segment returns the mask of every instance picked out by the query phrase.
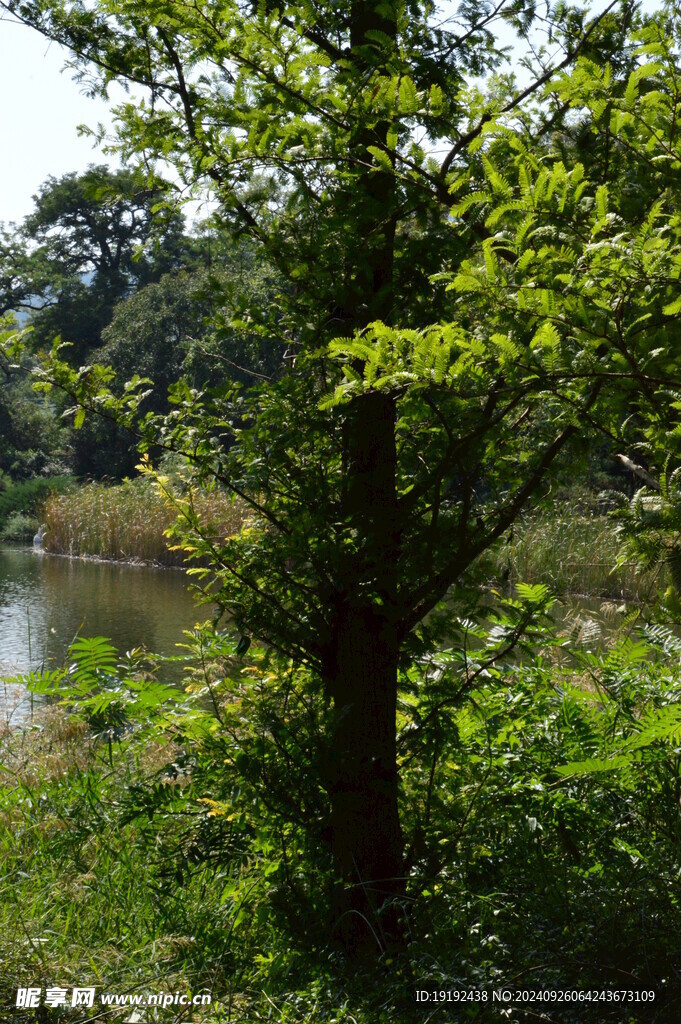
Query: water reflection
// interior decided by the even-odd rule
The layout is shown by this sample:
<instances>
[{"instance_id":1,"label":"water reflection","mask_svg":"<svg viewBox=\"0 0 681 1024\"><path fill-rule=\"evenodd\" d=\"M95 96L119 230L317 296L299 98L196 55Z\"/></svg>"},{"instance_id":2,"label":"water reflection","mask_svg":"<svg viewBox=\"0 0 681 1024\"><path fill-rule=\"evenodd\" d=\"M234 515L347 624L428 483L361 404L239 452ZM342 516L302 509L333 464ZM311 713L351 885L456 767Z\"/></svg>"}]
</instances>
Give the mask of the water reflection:
<instances>
[{"instance_id":1,"label":"water reflection","mask_svg":"<svg viewBox=\"0 0 681 1024\"><path fill-rule=\"evenodd\" d=\"M178 653L176 646L184 629L209 616L210 610L196 607L183 574L174 570L63 558L27 549L0 547L0 679L14 673L62 663L68 646L77 635L109 637L121 653L138 645L158 654L170 655ZM596 645L621 622L624 609L610 602L569 599L557 606L555 617L560 632L577 640L576 632L587 630L596 622L603 622L602 635ZM18 703L19 709L12 712L13 720L25 718L28 698L24 690L0 685L0 718L4 719ZM181 666L170 665L163 668L164 679L178 682L182 674Z\"/></svg>"},{"instance_id":2,"label":"water reflection","mask_svg":"<svg viewBox=\"0 0 681 1024\"><path fill-rule=\"evenodd\" d=\"M90 562L41 554L28 549L0 548L0 674L61 663L69 645L77 635L105 635L122 651L142 645L154 653L174 654L183 629L191 627L198 618L206 618L209 612L196 608L184 575L176 571L109 563Z\"/></svg>"}]
</instances>

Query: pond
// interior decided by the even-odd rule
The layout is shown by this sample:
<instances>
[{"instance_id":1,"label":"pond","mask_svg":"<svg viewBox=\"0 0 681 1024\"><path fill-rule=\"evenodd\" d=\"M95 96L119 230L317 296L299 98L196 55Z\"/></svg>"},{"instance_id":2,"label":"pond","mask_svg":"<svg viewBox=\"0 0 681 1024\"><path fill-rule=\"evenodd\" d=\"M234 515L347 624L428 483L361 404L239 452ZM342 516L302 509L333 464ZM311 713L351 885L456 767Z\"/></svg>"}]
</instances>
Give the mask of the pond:
<instances>
[{"instance_id":1,"label":"pond","mask_svg":"<svg viewBox=\"0 0 681 1024\"><path fill-rule=\"evenodd\" d=\"M167 656L179 653L175 645L182 639L182 632L210 615L211 609L196 606L183 573L174 570L117 563L72 559L35 552L26 548L0 547L0 679L19 672L62 663L69 644L78 636L107 636L122 653L140 645L152 652ZM14 721L24 719L30 700L24 689L0 684L0 723L10 717ZM576 613L588 620L593 613L603 622L604 602L571 599L557 607L556 618L563 630ZM163 679L179 683L183 666L170 664L163 668ZM621 621L621 614L614 613L615 605L610 604L606 633Z\"/></svg>"},{"instance_id":2,"label":"pond","mask_svg":"<svg viewBox=\"0 0 681 1024\"><path fill-rule=\"evenodd\" d=\"M209 609L196 606L183 573L173 570L125 564L79 560L37 553L29 549L0 547L0 678L17 672L61 663L70 642L78 636L104 635L122 652L141 645L157 654L170 655L178 653L175 646L182 638L182 631L191 627L197 620L209 617ZM6 711L22 694L5 689L0 695L0 706ZM166 666L165 679L180 680L181 666Z\"/></svg>"}]
</instances>

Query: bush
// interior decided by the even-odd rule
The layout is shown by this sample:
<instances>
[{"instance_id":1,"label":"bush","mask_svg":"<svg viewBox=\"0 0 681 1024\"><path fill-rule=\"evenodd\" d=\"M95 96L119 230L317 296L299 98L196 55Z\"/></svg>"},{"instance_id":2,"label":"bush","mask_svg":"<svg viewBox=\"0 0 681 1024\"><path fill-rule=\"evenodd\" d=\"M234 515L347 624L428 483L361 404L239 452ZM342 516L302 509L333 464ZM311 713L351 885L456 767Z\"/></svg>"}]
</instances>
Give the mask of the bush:
<instances>
[{"instance_id":1,"label":"bush","mask_svg":"<svg viewBox=\"0 0 681 1024\"><path fill-rule=\"evenodd\" d=\"M19 543L30 542L35 533L36 525L35 519L31 516L28 516L21 512L12 512L5 520L0 527L0 541L11 543Z\"/></svg>"},{"instance_id":2,"label":"bush","mask_svg":"<svg viewBox=\"0 0 681 1024\"><path fill-rule=\"evenodd\" d=\"M36 514L45 500L52 494L66 492L75 485L72 477L64 476L38 477L20 482L14 482L3 476L0 480L0 523L14 513L22 513L28 516Z\"/></svg>"}]
</instances>

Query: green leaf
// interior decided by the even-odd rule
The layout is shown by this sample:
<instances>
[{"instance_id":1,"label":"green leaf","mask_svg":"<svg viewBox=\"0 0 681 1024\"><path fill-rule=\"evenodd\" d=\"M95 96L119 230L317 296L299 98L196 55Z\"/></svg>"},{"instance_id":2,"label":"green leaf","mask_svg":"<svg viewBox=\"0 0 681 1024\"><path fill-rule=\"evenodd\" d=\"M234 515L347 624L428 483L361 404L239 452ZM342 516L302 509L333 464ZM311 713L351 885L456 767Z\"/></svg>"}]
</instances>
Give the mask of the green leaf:
<instances>
[{"instance_id":1,"label":"green leaf","mask_svg":"<svg viewBox=\"0 0 681 1024\"><path fill-rule=\"evenodd\" d=\"M429 99L431 111L436 117L442 113L444 105L444 95L441 87L436 84L432 84L430 88Z\"/></svg>"},{"instance_id":2,"label":"green leaf","mask_svg":"<svg viewBox=\"0 0 681 1024\"><path fill-rule=\"evenodd\" d=\"M681 296L679 298L664 306L663 309L663 313L668 316L674 316L681 312Z\"/></svg>"},{"instance_id":3,"label":"green leaf","mask_svg":"<svg viewBox=\"0 0 681 1024\"><path fill-rule=\"evenodd\" d=\"M368 152L372 155L379 167L387 171L392 172L393 168L390 156L382 149L376 146L371 145L367 147Z\"/></svg>"},{"instance_id":4,"label":"green leaf","mask_svg":"<svg viewBox=\"0 0 681 1024\"><path fill-rule=\"evenodd\" d=\"M549 587L543 584L536 584L518 583L515 588L518 595L523 601L535 604L542 604L551 599L551 593Z\"/></svg>"},{"instance_id":5,"label":"green leaf","mask_svg":"<svg viewBox=\"0 0 681 1024\"><path fill-rule=\"evenodd\" d=\"M600 220L606 219L608 212L608 189L607 185L603 184L596 189L595 201L597 214Z\"/></svg>"},{"instance_id":6,"label":"green leaf","mask_svg":"<svg viewBox=\"0 0 681 1024\"><path fill-rule=\"evenodd\" d=\"M419 94L413 81L410 77L405 75L400 79L399 92L399 110L401 114L413 114L417 112L421 105L421 100Z\"/></svg>"},{"instance_id":7,"label":"green leaf","mask_svg":"<svg viewBox=\"0 0 681 1024\"><path fill-rule=\"evenodd\" d=\"M557 766L555 770L558 775L566 777L576 777L619 770L628 767L632 762L632 755L618 755L608 758L591 758L580 761L575 761L562 765Z\"/></svg>"}]
</instances>

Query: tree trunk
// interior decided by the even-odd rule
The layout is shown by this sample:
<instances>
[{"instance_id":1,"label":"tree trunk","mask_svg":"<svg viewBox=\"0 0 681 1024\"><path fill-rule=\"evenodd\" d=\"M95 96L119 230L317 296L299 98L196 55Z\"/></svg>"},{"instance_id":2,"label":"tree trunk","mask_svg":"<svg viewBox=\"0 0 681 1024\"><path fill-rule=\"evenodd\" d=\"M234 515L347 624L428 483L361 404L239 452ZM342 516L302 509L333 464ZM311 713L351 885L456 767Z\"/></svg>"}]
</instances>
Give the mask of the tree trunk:
<instances>
[{"instance_id":1,"label":"tree trunk","mask_svg":"<svg viewBox=\"0 0 681 1024\"><path fill-rule=\"evenodd\" d=\"M396 712L397 646L394 628L367 606L347 609L341 617L337 647L337 669L334 681L336 719L331 744L332 763L330 793L332 809L333 853L337 881L334 902L335 923L347 952L357 954L368 948L376 952L399 943L399 899L404 893L402 840L398 810L395 716Z\"/></svg>"},{"instance_id":2,"label":"tree trunk","mask_svg":"<svg viewBox=\"0 0 681 1024\"><path fill-rule=\"evenodd\" d=\"M399 820L396 751L397 666L400 646L396 610L399 537L395 480L396 459L393 398L373 392L354 401L345 423L347 472L344 505L346 523L351 525L355 540L341 570L342 584L337 601L333 643L326 675L327 689L334 701L335 721L330 743L331 761L328 786L332 808L333 853L336 872L335 921L344 945L349 953L392 946L399 941L399 898L404 894L402 837Z\"/></svg>"},{"instance_id":3,"label":"tree trunk","mask_svg":"<svg viewBox=\"0 0 681 1024\"><path fill-rule=\"evenodd\" d=\"M336 877L334 927L348 954L355 955L393 946L399 941L400 899L404 894L402 838L399 819L396 750L397 670L400 646L397 613L397 588L400 539L397 518L395 420L395 399L380 392L368 392L351 402L344 415L344 478L343 515L346 531L339 558L335 613L325 679L326 690L334 702L335 722L329 742L330 764L327 783L332 809L332 841ZM350 272L340 290L338 307L344 324L361 329L375 319L390 322L392 314L396 196L394 175L375 168L369 147L388 138L390 122L361 126L349 148L358 174L346 199L353 238L346 256ZM351 44L355 60L367 75L394 56L397 33L396 9L384 0L354 0L351 7ZM389 40L381 53L376 47L376 35Z\"/></svg>"}]
</instances>

